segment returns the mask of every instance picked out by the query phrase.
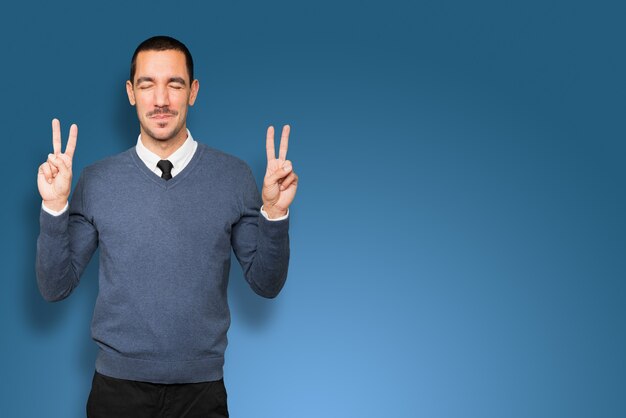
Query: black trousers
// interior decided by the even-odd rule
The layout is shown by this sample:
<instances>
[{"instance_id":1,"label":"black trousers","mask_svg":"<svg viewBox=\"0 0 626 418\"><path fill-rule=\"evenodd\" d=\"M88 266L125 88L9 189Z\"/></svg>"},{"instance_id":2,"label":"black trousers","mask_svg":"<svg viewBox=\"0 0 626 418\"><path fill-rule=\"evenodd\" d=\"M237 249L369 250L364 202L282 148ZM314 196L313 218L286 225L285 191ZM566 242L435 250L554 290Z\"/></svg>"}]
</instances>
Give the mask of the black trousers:
<instances>
[{"instance_id":1,"label":"black trousers","mask_svg":"<svg viewBox=\"0 0 626 418\"><path fill-rule=\"evenodd\" d=\"M179 384L160 384L119 379L103 375L96 371L93 378L91 391L87 403L87 418L223 418L229 416L227 408L227 395L223 380L199 383Z\"/></svg>"}]
</instances>

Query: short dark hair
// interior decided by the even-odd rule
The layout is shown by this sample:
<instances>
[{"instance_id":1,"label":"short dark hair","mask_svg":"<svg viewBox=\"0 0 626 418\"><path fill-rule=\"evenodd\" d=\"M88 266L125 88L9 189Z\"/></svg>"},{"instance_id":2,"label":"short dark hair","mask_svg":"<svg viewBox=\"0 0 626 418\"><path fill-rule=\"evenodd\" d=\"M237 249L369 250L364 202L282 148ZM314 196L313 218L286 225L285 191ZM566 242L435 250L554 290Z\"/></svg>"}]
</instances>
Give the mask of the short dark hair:
<instances>
[{"instance_id":1,"label":"short dark hair","mask_svg":"<svg viewBox=\"0 0 626 418\"><path fill-rule=\"evenodd\" d=\"M193 72L193 60L190 52L186 46L181 42L171 37L159 35L161 36L155 36L145 40L137 47L132 57L130 69L130 82L133 83L136 70L136 59L138 54L143 51L157 51L176 50L184 53L185 56L187 69L189 77L190 83L194 81Z\"/></svg>"}]
</instances>

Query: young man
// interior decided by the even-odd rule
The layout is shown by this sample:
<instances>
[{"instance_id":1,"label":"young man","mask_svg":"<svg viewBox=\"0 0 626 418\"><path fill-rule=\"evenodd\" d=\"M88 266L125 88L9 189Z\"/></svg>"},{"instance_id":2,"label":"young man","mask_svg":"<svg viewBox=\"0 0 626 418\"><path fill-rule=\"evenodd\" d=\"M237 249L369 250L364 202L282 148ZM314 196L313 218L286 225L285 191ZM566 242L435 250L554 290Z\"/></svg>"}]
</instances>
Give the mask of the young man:
<instances>
[{"instance_id":1,"label":"young man","mask_svg":"<svg viewBox=\"0 0 626 418\"><path fill-rule=\"evenodd\" d=\"M261 198L250 169L243 161L195 141L186 126L187 108L195 103L200 83L193 76L193 60L186 46L171 37L157 36L142 42L134 53L126 88L130 104L136 107L141 130L136 146L84 168L69 203L73 157L77 140L77 126L72 124L65 152L61 152L60 122L52 120L53 152L39 168L38 186L42 199L36 265L38 285L45 300L62 300L71 293L98 245L100 249L99 292L92 322L92 336L99 348L87 411L88 417L228 417L226 393L223 382L223 366L230 318L226 295L231 246L252 289L261 296L275 298L285 283L289 262L288 209L296 193L298 178L286 157L290 126L283 127L278 159L275 154L273 127L267 129L266 148L268 161Z\"/></svg>"}]
</instances>

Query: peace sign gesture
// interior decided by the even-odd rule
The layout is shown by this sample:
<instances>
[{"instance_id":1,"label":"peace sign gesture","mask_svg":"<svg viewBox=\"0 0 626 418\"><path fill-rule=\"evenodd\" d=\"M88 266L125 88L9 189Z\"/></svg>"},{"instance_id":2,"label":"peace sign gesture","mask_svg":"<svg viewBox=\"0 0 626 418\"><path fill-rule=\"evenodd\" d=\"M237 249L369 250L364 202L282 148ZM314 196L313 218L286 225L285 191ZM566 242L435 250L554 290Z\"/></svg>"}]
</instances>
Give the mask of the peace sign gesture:
<instances>
[{"instance_id":1,"label":"peace sign gesture","mask_svg":"<svg viewBox=\"0 0 626 418\"><path fill-rule=\"evenodd\" d=\"M294 199L298 183L298 177L293 170L291 162L286 159L290 129L290 125L284 125L282 132L278 160L276 157L274 143L274 129L272 125L268 127L266 140L267 160L267 167L262 190L263 208L270 218L274 218L282 216L286 214L288 208Z\"/></svg>"},{"instance_id":2,"label":"peace sign gesture","mask_svg":"<svg viewBox=\"0 0 626 418\"><path fill-rule=\"evenodd\" d=\"M53 210L62 210L67 202L71 190L72 174L72 159L76 146L78 129L76 124L71 125L65 153L61 153L61 134L60 123L58 119L52 119L53 154L49 154L47 161L39 166L37 180L39 192L44 202L45 206Z\"/></svg>"}]
</instances>

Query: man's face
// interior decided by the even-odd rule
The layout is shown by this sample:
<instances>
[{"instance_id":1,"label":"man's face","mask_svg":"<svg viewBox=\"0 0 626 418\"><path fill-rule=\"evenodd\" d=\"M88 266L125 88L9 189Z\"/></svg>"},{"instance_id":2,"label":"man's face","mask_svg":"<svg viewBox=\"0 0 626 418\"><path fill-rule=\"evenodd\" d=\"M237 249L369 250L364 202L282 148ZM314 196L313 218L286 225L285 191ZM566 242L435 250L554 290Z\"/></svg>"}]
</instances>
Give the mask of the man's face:
<instances>
[{"instance_id":1,"label":"man's face","mask_svg":"<svg viewBox=\"0 0 626 418\"><path fill-rule=\"evenodd\" d=\"M186 119L188 106L192 106L195 101L200 83L196 80L190 81L184 53L176 50L167 50L165 51L141 51L136 58L136 68L133 82L127 81L126 86L130 104L136 106L142 137L148 136L155 140L164 141L186 137Z\"/></svg>"}]
</instances>

